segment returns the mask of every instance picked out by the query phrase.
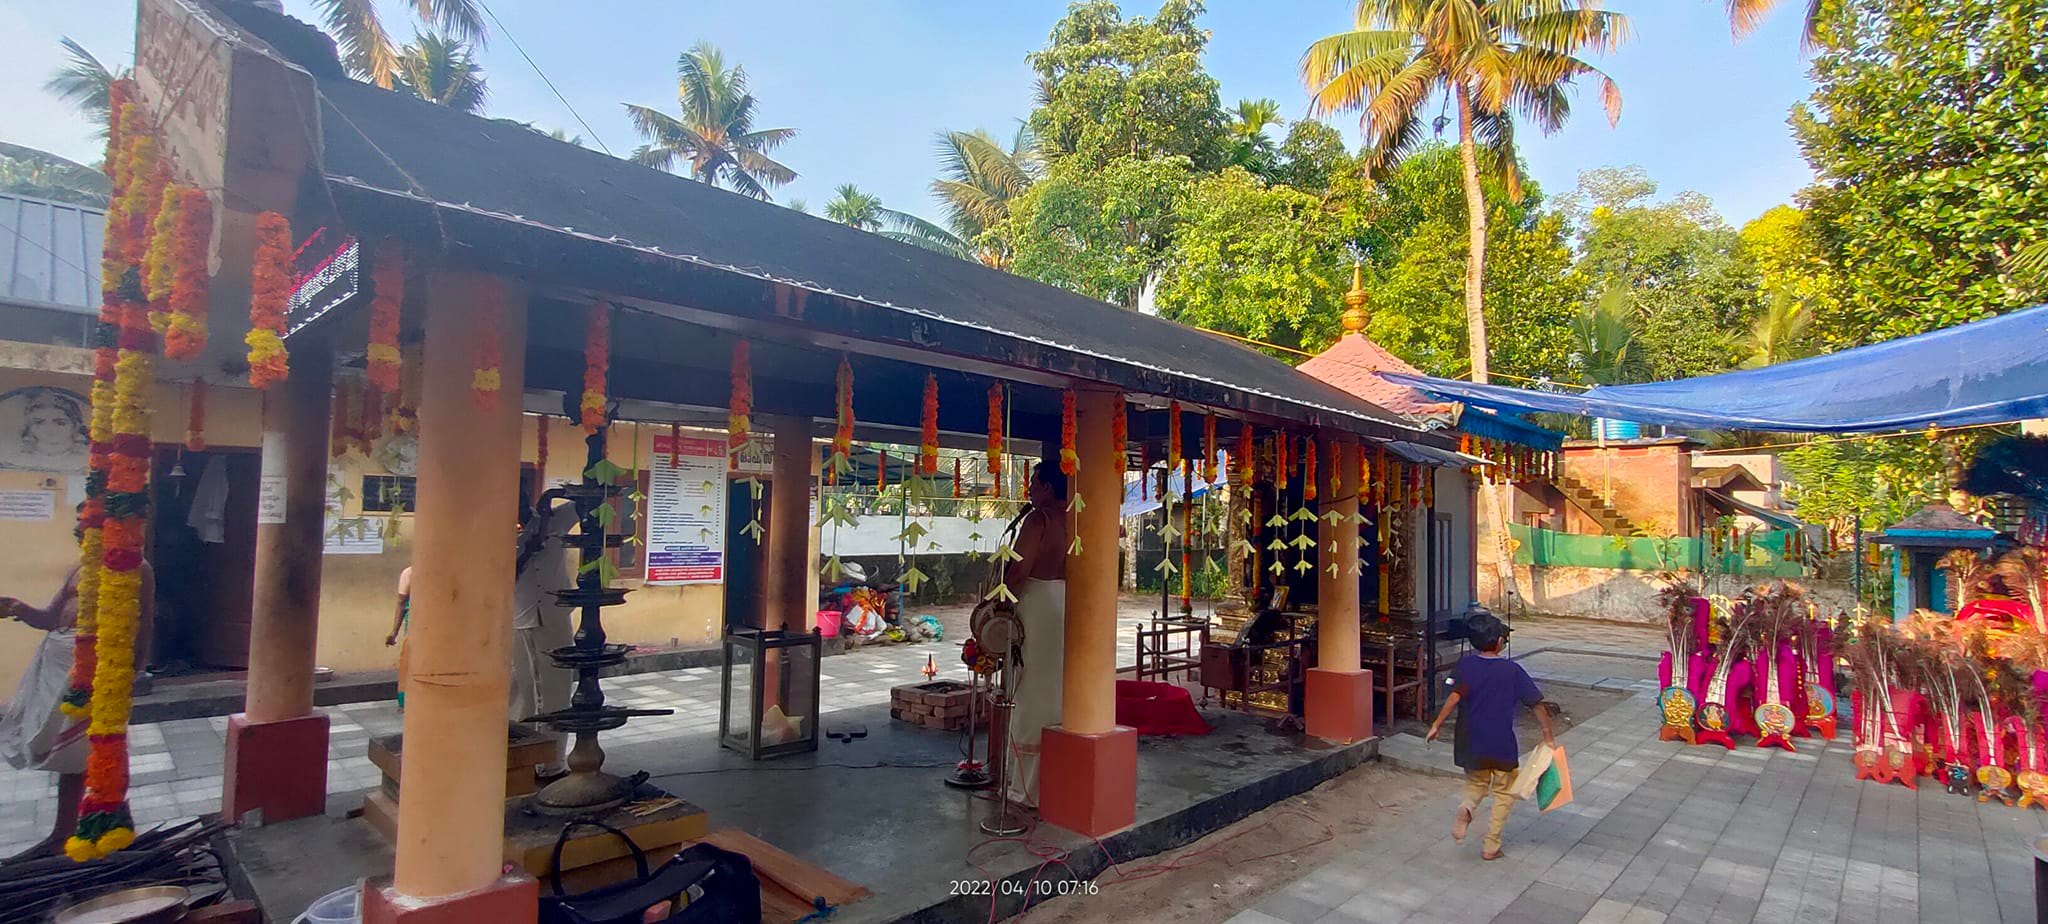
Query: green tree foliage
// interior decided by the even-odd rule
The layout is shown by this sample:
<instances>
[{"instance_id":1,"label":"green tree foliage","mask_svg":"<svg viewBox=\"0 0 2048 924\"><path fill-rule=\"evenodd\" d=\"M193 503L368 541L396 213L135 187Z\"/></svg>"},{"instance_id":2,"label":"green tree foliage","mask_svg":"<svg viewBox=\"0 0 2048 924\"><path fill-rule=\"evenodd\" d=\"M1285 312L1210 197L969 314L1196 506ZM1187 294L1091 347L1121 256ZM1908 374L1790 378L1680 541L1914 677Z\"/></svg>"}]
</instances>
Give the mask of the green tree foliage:
<instances>
[{"instance_id":1,"label":"green tree foliage","mask_svg":"<svg viewBox=\"0 0 2048 924\"><path fill-rule=\"evenodd\" d=\"M1654 380L1720 373L1735 363L1742 351L1741 342L1754 322L1758 307L1756 270L1741 245L1740 236L1720 219L1704 196L1686 191L1665 201L1652 201L1657 187L1639 167L1586 171L1569 207L1585 216L1581 229L1579 269L1594 286L1624 285L1642 319L1639 341L1643 373Z\"/></svg>"},{"instance_id":2,"label":"green tree foliage","mask_svg":"<svg viewBox=\"0 0 2048 924\"><path fill-rule=\"evenodd\" d=\"M312 0L312 5L320 14L326 29L336 40L343 62L356 77L387 89L394 89L400 81L402 51L383 22L374 0ZM400 6L410 9L421 22L436 32L476 46L483 45L487 37L482 3L478 0L405 0Z\"/></svg>"},{"instance_id":3,"label":"green tree foliage","mask_svg":"<svg viewBox=\"0 0 2048 924\"><path fill-rule=\"evenodd\" d=\"M1329 190L1340 173L1356 169L1355 163L1346 150L1340 133L1334 128L1313 120L1300 120L1290 126L1278 150L1279 161L1274 174L1277 181L1303 191L1320 194Z\"/></svg>"},{"instance_id":4,"label":"green tree foliage","mask_svg":"<svg viewBox=\"0 0 2048 924\"><path fill-rule=\"evenodd\" d=\"M1483 197L1482 177L1504 179L1509 200L1520 201L1523 179L1513 141L1516 117L1526 119L1546 133L1559 129L1570 115L1572 83L1582 77L1599 84L1610 125L1618 118L1622 99L1615 83L1580 55L1612 50L1628 38L1628 22L1621 14L1566 0L1358 0L1352 30L1318 39L1304 52L1300 72L1311 94L1311 113L1359 112L1370 165L1385 166L1426 143L1425 110L1442 97L1454 103L1468 225L1467 267L1463 287L1472 379L1487 382L1491 354L1483 300L1489 209Z\"/></svg>"},{"instance_id":5,"label":"green tree foliage","mask_svg":"<svg viewBox=\"0 0 2048 924\"><path fill-rule=\"evenodd\" d=\"M1266 133L1267 128L1283 124L1278 103L1269 98L1255 100L1243 99L1226 116L1229 147L1227 161L1231 165L1243 168L1260 177L1270 179L1274 178L1278 154L1272 140Z\"/></svg>"},{"instance_id":6,"label":"green tree foliage","mask_svg":"<svg viewBox=\"0 0 2048 924\"><path fill-rule=\"evenodd\" d=\"M1459 152L1452 146L1438 145L1414 151L1375 184L1341 176L1333 195L1349 239L1368 262L1371 321L1366 334L1429 374L1456 377L1469 372L1463 280L1467 269L1468 231ZM1487 178L1488 242L1486 318L1496 367L1506 375L1572 380L1570 326L1584 303L1586 286L1572 262L1562 217L1543 208L1542 192L1531 183L1519 204L1509 201L1500 178Z\"/></svg>"},{"instance_id":7,"label":"green tree foliage","mask_svg":"<svg viewBox=\"0 0 2048 924\"><path fill-rule=\"evenodd\" d=\"M60 42L65 51L65 63L45 81L44 89L75 108L95 125L98 137L105 138L110 117L110 89L117 75L80 44L69 37L63 37Z\"/></svg>"},{"instance_id":8,"label":"green tree foliage","mask_svg":"<svg viewBox=\"0 0 2048 924\"><path fill-rule=\"evenodd\" d=\"M1830 340L1830 331L1813 328L1815 318L1837 316L1834 302L1836 281L1814 221L1803 211L1785 204L1772 208L1743 227L1739 235L1743 249L1755 268L1764 310L1757 323L1764 324L1771 316L1791 312L1804 315L1804 333L1781 341L1791 351L1787 355L1808 355L1820 348L1854 345Z\"/></svg>"},{"instance_id":9,"label":"green tree foliage","mask_svg":"<svg viewBox=\"0 0 2048 924\"><path fill-rule=\"evenodd\" d=\"M1124 17L1113 0L1091 0L1075 4L1051 31L1047 46L1028 59L1037 75L1037 106L1028 120L1043 153L1051 160L1076 159L1099 168L1121 157L1161 158L1184 157L1196 168L1207 172L1221 164L1226 153L1225 120L1220 110L1217 83L1203 68L1200 59L1210 35L1195 23L1204 8L1200 0L1166 0L1152 19Z\"/></svg>"},{"instance_id":10,"label":"green tree foliage","mask_svg":"<svg viewBox=\"0 0 2048 924\"><path fill-rule=\"evenodd\" d=\"M110 181L98 170L43 151L0 141L0 192L100 208L107 207L110 195Z\"/></svg>"},{"instance_id":11,"label":"green tree foliage","mask_svg":"<svg viewBox=\"0 0 2048 924\"><path fill-rule=\"evenodd\" d=\"M1779 454L1788 480L1788 496L1806 522L1841 522L1860 518L1865 530L1880 529L1902 519L1924 504L1944 498L1947 447L1919 435L1885 439L1839 439L1823 437ZM1964 438L1950 435L1943 440Z\"/></svg>"},{"instance_id":12,"label":"green tree foliage","mask_svg":"<svg viewBox=\"0 0 2048 924\"><path fill-rule=\"evenodd\" d=\"M1974 320L2037 302L2048 294L2038 281L2014 273L2013 259L2028 246L2048 239L2048 153L2048 64L2042 37L2048 34L2048 7L2037 0L1829 0L1817 21L1821 51L1812 62L1816 91L1792 116L1795 133L1820 182L1805 198L1839 278L1839 304L1826 306L1816 323L1830 344L1847 345L1889 339Z\"/></svg>"},{"instance_id":13,"label":"green tree foliage","mask_svg":"<svg viewBox=\"0 0 2048 924\"><path fill-rule=\"evenodd\" d=\"M473 114L482 113L489 90L480 66L464 42L432 33L422 33L398 52L395 89L434 103Z\"/></svg>"},{"instance_id":14,"label":"green tree foliage","mask_svg":"<svg viewBox=\"0 0 2048 924\"><path fill-rule=\"evenodd\" d=\"M1283 185L1267 186L1245 168L1233 167L1197 182L1180 211L1181 225L1168 252L1156 297L1162 317L1296 348L1328 342L1340 311L1343 249L1339 225L1326 219L1318 196Z\"/></svg>"},{"instance_id":15,"label":"green tree foliage","mask_svg":"<svg viewBox=\"0 0 2048 924\"><path fill-rule=\"evenodd\" d=\"M836 187L834 197L825 204L823 213L826 218L862 230L878 230L882 225L883 202L878 196L861 191L855 184L845 183Z\"/></svg>"},{"instance_id":16,"label":"green tree foliage","mask_svg":"<svg viewBox=\"0 0 2048 924\"><path fill-rule=\"evenodd\" d=\"M636 129L648 141L630 155L635 162L663 170L686 167L690 178L710 184L722 185L754 198L769 200L768 187L786 185L798 174L768 155L796 134L793 128L754 129L757 99L750 91L744 66L727 66L721 51L707 43L700 43L679 55L677 65L680 120L645 105L624 105Z\"/></svg>"},{"instance_id":17,"label":"green tree foliage","mask_svg":"<svg viewBox=\"0 0 2048 924\"><path fill-rule=\"evenodd\" d=\"M947 229L952 236L965 243L973 258L998 270L1008 266L1010 255L1005 245L990 233L1009 216L1011 202L1030 188L1040 172L1034 140L1027 125L1020 127L1007 147L985 132L942 131L937 139L942 172L931 184L932 195L942 208Z\"/></svg>"},{"instance_id":18,"label":"green tree foliage","mask_svg":"<svg viewBox=\"0 0 2048 924\"><path fill-rule=\"evenodd\" d=\"M1054 162L1045 178L1009 204L1009 215L992 233L1011 254L1013 272L1130 308L1137 307L1140 296L1161 267L1181 221L1181 209L1197 174L1185 157L1121 157L1099 166L1074 157Z\"/></svg>"}]
</instances>

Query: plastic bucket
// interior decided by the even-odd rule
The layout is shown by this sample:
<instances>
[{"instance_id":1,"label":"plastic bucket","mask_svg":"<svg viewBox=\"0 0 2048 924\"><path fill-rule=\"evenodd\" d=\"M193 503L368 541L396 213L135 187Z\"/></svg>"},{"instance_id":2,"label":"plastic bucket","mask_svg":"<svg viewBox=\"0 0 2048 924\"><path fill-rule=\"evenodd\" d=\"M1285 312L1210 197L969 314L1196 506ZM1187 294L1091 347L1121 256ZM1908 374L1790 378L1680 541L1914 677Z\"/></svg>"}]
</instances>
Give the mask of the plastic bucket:
<instances>
[{"instance_id":1,"label":"plastic bucket","mask_svg":"<svg viewBox=\"0 0 2048 924\"><path fill-rule=\"evenodd\" d=\"M314 901L304 913L294 920L294 924L361 924L360 898L362 887L359 883L332 892Z\"/></svg>"},{"instance_id":2,"label":"plastic bucket","mask_svg":"<svg viewBox=\"0 0 2048 924\"><path fill-rule=\"evenodd\" d=\"M822 610L817 613L817 625L821 638L833 638L838 636L843 620L843 612L838 610Z\"/></svg>"}]
</instances>

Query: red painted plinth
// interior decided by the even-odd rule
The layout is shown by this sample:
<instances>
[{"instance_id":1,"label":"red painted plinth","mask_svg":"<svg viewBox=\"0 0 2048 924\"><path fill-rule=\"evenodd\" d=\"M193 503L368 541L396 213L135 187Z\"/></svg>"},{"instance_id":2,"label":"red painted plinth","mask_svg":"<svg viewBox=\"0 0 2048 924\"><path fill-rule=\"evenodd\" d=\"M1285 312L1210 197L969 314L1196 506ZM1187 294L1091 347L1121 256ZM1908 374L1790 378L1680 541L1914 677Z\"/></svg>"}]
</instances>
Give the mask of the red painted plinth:
<instances>
[{"instance_id":1,"label":"red painted plinth","mask_svg":"<svg viewBox=\"0 0 2048 924\"><path fill-rule=\"evenodd\" d=\"M1311 736L1346 744L1370 738L1373 734L1373 673L1369 670L1349 670L1313 668L1307 671L1305 713L1306 732Z\"/></svg>"},{"instance_id":2,"label":"red painted plinth","mask_svg":"<svg viewBox=\"0 0 2048 924\"><path fill-rule=\"evenodd\" d=\"M272 722L254 722L239 713L230 717L226 738L222 816L236 821L252 810L261 810L264 825L323 814L326 806L326 775L328 759L329 719L321 713Z\"/></svg>"},{"instance_id":3,"label":"red painted plinth","mask_svg":"<svg viewBox=\"0 0 2048 924\"><path fill-rule=\"evenodd\" d=\"M468 924L486 922L490 924L535 924L538 916L538 883L522 873L506 875L484 889L459 895L428 899L406 896L393 892L388 878L364 881L362 906L362 924Z\"/></svg>"},{"instance_id":4,"label":"red painted plinth","mask_svg":"<svg viewBox=\"0 0 2048 924\"><path fill-rule=\"evenodd\" d=\"M1043 821L1085 835L1097 838L1130 826L1135 823L1137 734L1131 727L1119 726L1104 734L1077 734L1055 725L1042 731L1040 749L1040 814Z\"/></svg>"}]
</instances>

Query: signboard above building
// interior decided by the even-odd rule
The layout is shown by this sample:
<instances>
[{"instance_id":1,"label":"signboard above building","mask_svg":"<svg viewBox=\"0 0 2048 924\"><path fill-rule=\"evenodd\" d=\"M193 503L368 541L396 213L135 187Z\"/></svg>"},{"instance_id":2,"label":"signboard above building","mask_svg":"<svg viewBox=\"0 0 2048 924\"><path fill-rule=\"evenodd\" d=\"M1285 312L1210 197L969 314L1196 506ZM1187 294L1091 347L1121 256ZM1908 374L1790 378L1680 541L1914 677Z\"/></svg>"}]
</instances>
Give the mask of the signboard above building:
<instances>
[{"instance_id":1,"label":"signboard above building","mask_svg":"<svg viewBox=\"0 0 2048 924\"><path fill-rule=\"evenodd\" d=\"M290 336L339 308L370 296L363 279L360 243L354 237L345 237L338 245L325 253L306 271L298 275L297 286L287 301L286 336ZM314 250L321 241L317 240L308 250Z\"/></svg>"}]
</instances>

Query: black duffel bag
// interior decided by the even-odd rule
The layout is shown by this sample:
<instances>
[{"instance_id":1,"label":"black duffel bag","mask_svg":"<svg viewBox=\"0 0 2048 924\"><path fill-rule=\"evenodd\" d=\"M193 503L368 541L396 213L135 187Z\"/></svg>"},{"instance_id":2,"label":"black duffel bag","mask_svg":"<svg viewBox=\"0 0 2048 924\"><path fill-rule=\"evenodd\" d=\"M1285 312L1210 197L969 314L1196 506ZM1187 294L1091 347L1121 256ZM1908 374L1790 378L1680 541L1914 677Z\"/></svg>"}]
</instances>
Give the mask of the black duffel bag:
<instances>
[{"instance_id":1,"label":"black duffel bag","mask_svg":"<svg viewBox=\"0 0 2048 924\"><path fill-rule=\"evenodd\" d=\"M552 852L552 891L540 898L540 924L642 924L650 907L667 905L668 916L652 920L697 924L760 921L759 882L747 857L709 844L695 844L678 853L657 869L650 871L646 855L626 834L600 821L580 820L566 823ZM573 829L586 826L602 829L626 843L634 859L637 873L633 879L574 894L565 893L561 881L561 855Z\"/></svg>"}]
</instances>

